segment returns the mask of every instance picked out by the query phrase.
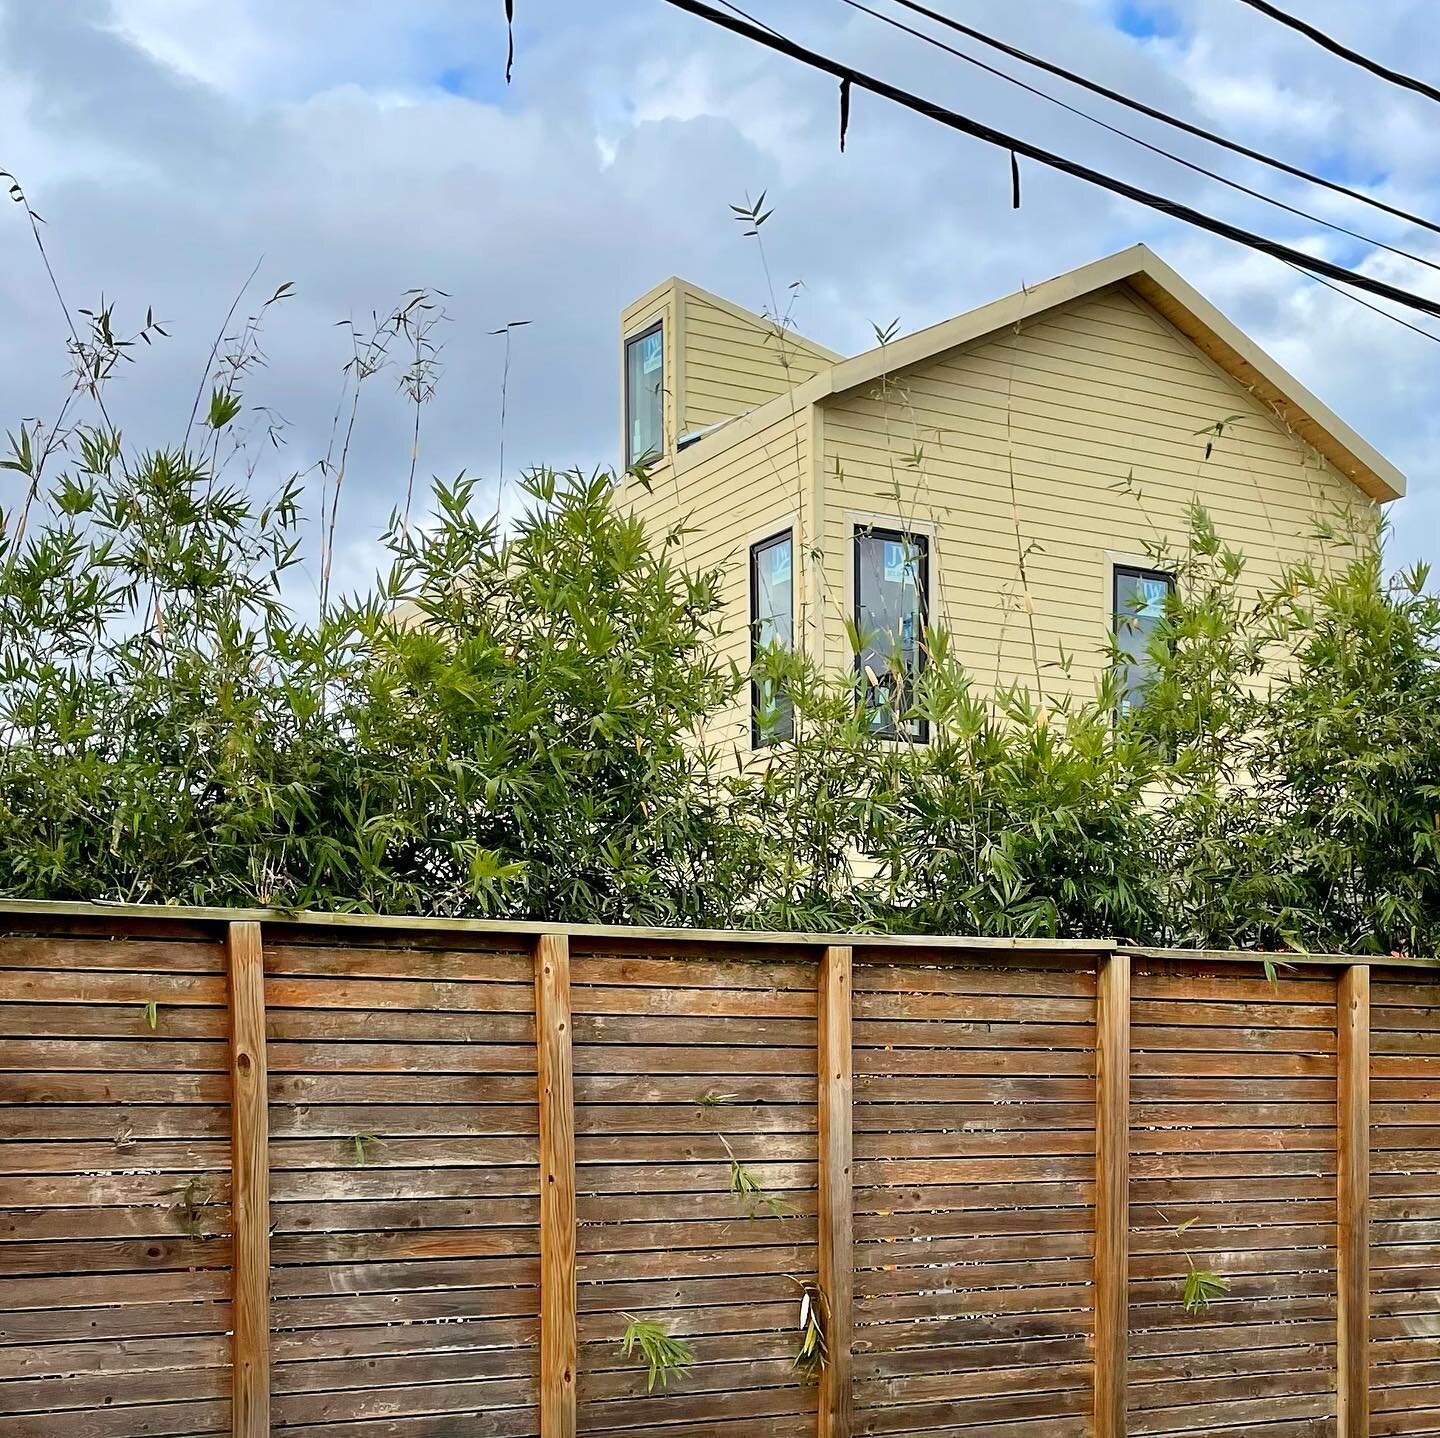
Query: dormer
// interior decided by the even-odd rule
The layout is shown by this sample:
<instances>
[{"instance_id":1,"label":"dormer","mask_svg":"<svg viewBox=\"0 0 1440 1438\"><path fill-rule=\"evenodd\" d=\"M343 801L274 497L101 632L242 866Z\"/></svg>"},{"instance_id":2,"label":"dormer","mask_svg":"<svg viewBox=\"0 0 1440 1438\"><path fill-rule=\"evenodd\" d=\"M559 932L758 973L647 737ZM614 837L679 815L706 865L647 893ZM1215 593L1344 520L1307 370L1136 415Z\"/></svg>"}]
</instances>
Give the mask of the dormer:
<instances>
[{"instance_id":1,"label":"dormer","mask_svg":"<svg viewBox=\"0 0 1440 1438\"><path fill-rule=\"evenodd\" d=\"M621 320L621 463L628 467L649 452L657 456L651 464L665 464L695 436L772 400L842 358L838 355L784 327L674 276L625 308Z\"/></svg>"}]
</instances>

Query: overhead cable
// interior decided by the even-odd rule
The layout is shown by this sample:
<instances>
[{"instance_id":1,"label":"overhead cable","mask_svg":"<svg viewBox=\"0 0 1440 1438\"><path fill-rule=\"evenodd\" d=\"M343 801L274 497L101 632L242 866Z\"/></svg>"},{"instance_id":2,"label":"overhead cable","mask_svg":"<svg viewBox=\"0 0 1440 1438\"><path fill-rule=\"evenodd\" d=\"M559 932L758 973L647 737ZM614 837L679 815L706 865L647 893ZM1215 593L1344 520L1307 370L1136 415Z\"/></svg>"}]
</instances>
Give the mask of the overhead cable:
<instances>
[{"instance_id":1,"label":"overhead cable","mask_svg":"<svg viewBox=\"0 0 1440 1438\"><path fill-rule=\"evenodd\" d=\"M1103 172L990 126L800 44L777 32L769 31L725 13L702 0L663 0L667 4L836 79L848 88L857 87L965 135L1024 157L1213 234L1424 313L1440 317L1439 302L1273 240Z\"/></svg>"},{"instance_id":2,"label":"overhead cable","mask_svg":"<svg viewBox=\"0 0 1440 1438\"><path fill-rule=\"evenodd\" d=\"M1304 35L1318 45L1344 59L1394 84L1413 91L1436 101L1440 101L1440 89L1422 80L1387 66L1347 46L1324 31L1264 0L1240 0L1245 4Z\"/></svg>"},{"instance_id":3,"label":"overhead cable","mask_svg":"<svg viewBox=\"0 0 1440 1438\"><path fill-rule=\"evenodd\" d=\"M844 4L985 71L1100 127L1117 136L1225 186L1317 225L1339 232L1370 246L1440 271L1440 263L1374 238L1264 193L1110 123L952 46L937 37L917 29L858 0L839 0Z\"/></svg>"},{"instance_id":4,"label":"overhead cable","mask_svg":"<svg viewBox=\"0 0 1440 1438\"><path fill-rule=\"evenodd\" d=\"M897 4L998 51L1157 121L1295 177L1314 184L1436 233L1440 233L1440 223L1402 209L1334 180L1253 148L1143 102L1073 71L1000 40L916 0L892 0Z\"/></svg>"}]
</instances>

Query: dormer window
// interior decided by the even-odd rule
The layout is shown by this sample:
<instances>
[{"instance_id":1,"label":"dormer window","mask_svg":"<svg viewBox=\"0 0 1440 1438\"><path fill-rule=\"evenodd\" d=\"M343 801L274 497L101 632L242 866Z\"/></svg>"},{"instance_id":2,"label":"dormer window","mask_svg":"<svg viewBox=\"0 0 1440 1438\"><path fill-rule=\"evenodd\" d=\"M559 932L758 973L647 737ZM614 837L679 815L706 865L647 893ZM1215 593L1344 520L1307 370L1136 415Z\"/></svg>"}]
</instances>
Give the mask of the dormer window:
<instances>
[{"instance_id":1,"label":"dormer window","mask_svg":"<svg viewBox=\"0 0 1440 1438\"><path fill-rule=\"evenodd\" d=\"M626 467L631 467L644 460L654 461L663 454L664 393L663 389L664 363L663 326L659 321L650 328L625 342L625 359Z\"/></svg>"}]
</instances>

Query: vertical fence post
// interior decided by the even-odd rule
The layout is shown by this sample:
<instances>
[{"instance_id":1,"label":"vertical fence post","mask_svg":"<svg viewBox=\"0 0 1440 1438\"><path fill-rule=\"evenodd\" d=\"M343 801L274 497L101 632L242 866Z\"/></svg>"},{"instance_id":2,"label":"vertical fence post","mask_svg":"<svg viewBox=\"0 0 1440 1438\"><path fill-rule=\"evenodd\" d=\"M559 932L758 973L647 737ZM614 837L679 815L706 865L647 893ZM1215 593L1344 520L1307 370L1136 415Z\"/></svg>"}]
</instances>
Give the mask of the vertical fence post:
<instances>
[{"instance_id":1,"label":"vertical fence post","mask_svg":"<svg viewBox=\"0 0 1440 1438\"><path fill-rule=\"evenodd\" d=\"M1337 1004L1338 1051L1337 1168L1338 1172L1337 1213L1338 1346L1337 1361L1338 1438L1368 1438L1370 1428L1369 1317L1370 969L1364 965L1353 965L1342 971L1338 981Z\"/></svg>"},{"instance_id":2,"label":"vertical fence post","mask_svg":"<svg viewBox=\"0 0 1440 1438\"><path fill-rule=\"evenodd\" d=\"M540 1343L540 1438L574 1438L576 1427L577 1312L575 1157L569 941L564 934L543 934L535 948L535 1012L538 1066L541 1288Z\"/></svg>"},{"instance_id":3,"label":"vertical fence post","mask_svg":"<svg viewBox=\"0 0 1440 1438\"><path fill-rule=\"evenodd\" d=\"M1098 974L1096 1030L1096 1148L1094 1318L1095 1329L1095 1438L1123 1438L1126 1433L1126 1379L1128 1312L1130 1017L1131 962L1127 953L1113 952L1101 961Z\"/></svg>"},{"instance_id":4,"label":"vertical fence post","mask_svg":"<svg viewBox=\"0 0 1440 1438\"><path fill-rule=\"evenodd\" d=\"M818 1406L818 1438L849 1438L851 1423L851 1354L853 1315L852 949L848 946L830 946L822 952L818 990L818 1278L825 1305L827 1361L821 1372Z\"/></svg>"},{"instance_id":5,"label":"vertical fence post","mask_svg":"<svg viewBox=\"0 0 1440 1438\"><path fill-rule=\"evenodd\" d=\"M270 1438L269 1328L270 1239L268 1141L268 1096L262 932L258 922L245 921L228 924L227 943L231 1071L233 1283L232 1302L233 1438Z\"/></svg>"}]
</instances>

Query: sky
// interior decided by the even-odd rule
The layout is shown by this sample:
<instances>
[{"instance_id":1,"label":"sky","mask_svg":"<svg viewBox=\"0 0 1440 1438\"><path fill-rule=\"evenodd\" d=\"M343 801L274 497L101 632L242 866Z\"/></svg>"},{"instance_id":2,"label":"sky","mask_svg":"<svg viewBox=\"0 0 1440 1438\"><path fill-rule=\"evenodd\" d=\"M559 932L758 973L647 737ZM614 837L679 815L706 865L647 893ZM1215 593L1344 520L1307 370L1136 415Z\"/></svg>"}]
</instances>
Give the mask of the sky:
<instances>
[{"instance_id":1,"label":"sky","mask_svg":"<svg viewBox=\"0 0 1440 1438\"><path fill-rule=\"evenodd\" d=\"M1134 243L1145 241L1410 476L1410 496L1392 508L1391 562L1440 560L1440 346L1271 260L1025 162L1021 210L1011 210L1008 156L856 91L845 154L839 153L836 85L655 0L516 0L514 81L508 85L502 0L0 0L0 165L23 183L71 310L113 303L120 329L138 329L148 307L170 334L121 368L109 404L131 443L176 443L229 306L243 319L283 282L295 290L265 314L264 363L245 382L255 446L257 493L314 468L330 443L354 327L364 330L420 287L434 293L439 384L421 412L420 477L468 472L504 501L522 468L613 465L619 443L617 317L626 303L674 272L756 310L778 293L802 332L845 354L871 347L876 323L911 331ZM1156 105L1421 214L1440 218L1440 107L1364 73L1235 0L936 0L958 18ZM746 0L744 8L795 38L995 125L1297 247L1440 298L1440 273L1234 193L888 28L841 0ZM0 204L0 427L54 413L65 390L65 322L19 207ZM376 534L406 493L413 419L398 361L363 384L339 526L336 584L365 585L377 564ZM1440 236L1253 165L1031 73L1040 86L1282 200L1438 263ZM1378 0L1363 10L1344 0L1287 0L1292 10L1380 59L1440 81L1430 0ZM762 254L729 209L764 192L771 209Z\"/></svg>"}]
</instances>

